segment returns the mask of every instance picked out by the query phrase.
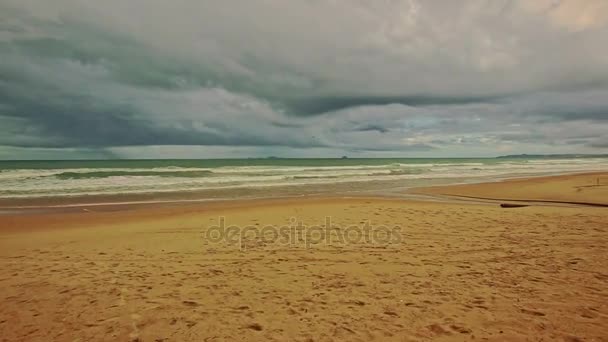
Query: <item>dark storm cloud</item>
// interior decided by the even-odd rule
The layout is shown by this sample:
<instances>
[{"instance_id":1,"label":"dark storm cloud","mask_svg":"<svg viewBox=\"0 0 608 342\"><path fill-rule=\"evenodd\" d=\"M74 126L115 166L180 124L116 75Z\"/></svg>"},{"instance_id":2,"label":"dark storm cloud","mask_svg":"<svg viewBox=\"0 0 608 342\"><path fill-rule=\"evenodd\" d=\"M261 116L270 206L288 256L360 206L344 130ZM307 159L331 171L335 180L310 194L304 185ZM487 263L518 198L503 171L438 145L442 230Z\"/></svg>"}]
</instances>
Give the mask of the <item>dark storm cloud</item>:
<instances>
[{"instance_id":1,"label":"dark storm cloud","mask_svg":"<svg viewBox=\"0 0 608 342\"><path fill-rule=\"evenodd\" d=\"M284 102L288 109L296 115L313 115L337 111L349 108L362 106L400 104L414 107L419 106L444 105L475 103L491 102L497 99L497 96L480 96L476 97L458 96L426 96L422 95L402 96L372 96L363 94L358 96L346 96L320 97L304 99L285 99Z\"/></svg>"},{"instance_id":2,"label":"dark storm cloud","mask_svg":"<svg viewBox=\"0 0 608 342\"><path fill-rule=\"evenodd\" d=\"M86 65L99 65L105 67L116 82L147 88L159 88L169 91L178 91L183 89L217 85L230 91L249 94L268 101L276 108L288 114L298 116L317 115L353 107L373 105L402 104L412 106L445 105L494 101L500 96L490 96L390 95L371 95L364 93L356 95L338 95L330 96L309 91L309 95L302 97L293 96L288 90L301 92L302 89L285 89L284 85L277 87L260 82L253 77L241 77L214 69L201 62L166 55L127 36L116 35L79 21L65 19L59 24L54 23L38 24L36 28L55 33L60 37L34 37L16 38L6 42L0 42L0 53L26 57L34 60L51 61L69 60ZM251 67L260 66L258 62L249 66L246 57L241 64ZM4 74L10 77L11 72L7 70ZM25 32L24 27L18 32Z\"/></svg>"},{"instance_id":3,"label":"dark storm cloud","mask_svg":"<svg viewBox=\"0 0 608 342\"><path fill-rule=\"evenodd\" d=\"M91 98L58 94L49 89L39 93L18 93L10 92L0 86L0 101L5 102L10 100L11 108L3 111L6 115L14 115L27 120L27 124L34 127L36 138L29 140L21 140L16 144L7 136L0 137L0 144L11 146L34 147L69 147L73 146L96 147L142 145L247 145L254 146L275 145L283 142L274 140L272 136L262 136L235 134L231 127L220 123L209 124L210 131L192 130L187 122L184 128L164 127L146 119L144 114L129 106L119 106L100 103ZM297 147L301 145L297 140L284 142L286 146ZM301 144L305 147L317 147L323 144L312 142ZM41 101L36 98L53 98L53 101ZM42 142L38 136L49 137Z\"/></svg>"},{"instance_id":4,"label":"dark storm cloud","mask_svg":"<svg viewBox=\"0 0 608 342\"><path fill-rule=\"evenodd\" d=\"M356 128L353 130L358 131L363 131L361 132L370 131L376 131L382 133L387 133L389 130L389 128L376 124L365 124Z\"/></svg>"},{"instance_id":5,"label":"dark storm cloud","mask_svg":"<svg viewBox=\"0 0 608 342\"><path fill-rule=\"evenodd\" d=\"M184 0L173 3L157 0L108 1L86 3L74 0L7 0L0 4L0 145L45 148L141 146L160 145L246 146L336 149L346 151L454 151L479 145L479 154L493 154L504 145L577 148L586 150L605 148L604 132L608 127L608 25L608 10L601 0L568 1L550 5L543 1L480 2L410 1L378 2L348 1L250 1L238 3Z\"/></svg>"}]
</instances>

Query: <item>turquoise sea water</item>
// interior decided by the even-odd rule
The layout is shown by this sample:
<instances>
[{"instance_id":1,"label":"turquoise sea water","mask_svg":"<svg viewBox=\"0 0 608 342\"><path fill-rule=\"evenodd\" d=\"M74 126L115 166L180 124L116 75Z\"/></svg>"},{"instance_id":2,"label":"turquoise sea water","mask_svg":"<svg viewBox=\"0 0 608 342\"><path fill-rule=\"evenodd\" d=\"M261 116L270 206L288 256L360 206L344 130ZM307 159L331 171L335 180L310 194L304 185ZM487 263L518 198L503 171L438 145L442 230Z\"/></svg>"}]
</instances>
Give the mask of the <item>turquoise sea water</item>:
<instances>
[{"instance_id":1,"label":"turquoise sea water","mask_svg":"<svg viewBox=\"0 0 608 342\"><path fill-rule=\"evenodd\" d=\"M462 180L484 180L518 176L608 169L608 158L557 159L489 158L447 158L335 159L266 159L164 160L19 161L0 161L0 198L23 198L38 197L157 193L227 189L240 189L300 186L313 186L330 189L335 184L345 183L384 182L393 186L415 186L423 181L425 185L433 184L433 180L458 182Z\"/></svg>"}]
</instances>

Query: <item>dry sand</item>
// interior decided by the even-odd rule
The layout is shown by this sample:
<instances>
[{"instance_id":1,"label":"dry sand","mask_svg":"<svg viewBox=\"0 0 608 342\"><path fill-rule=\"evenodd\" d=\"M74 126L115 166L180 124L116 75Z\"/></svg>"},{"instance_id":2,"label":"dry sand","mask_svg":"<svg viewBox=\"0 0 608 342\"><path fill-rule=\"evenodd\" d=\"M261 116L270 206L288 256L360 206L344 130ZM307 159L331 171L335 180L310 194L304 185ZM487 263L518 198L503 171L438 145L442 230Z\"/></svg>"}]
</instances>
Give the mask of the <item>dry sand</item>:
<instances>
[{"instance_id":1,"label":"dry sand","mask_svg":"<svg viewBox=\"0 0 608 342\"><path fill-rule=\"evenodd\" d=\"M608 213L607 208L535 206L505 210L496 205L439 203L363 198L339 199L321 198L115 209L103 212L58 213L0 216L0 340L7 341L222 341L226 340L297 341L462 341L607 341L608 332ZM269 229L264 236L245 235L237 244L207 236L222 215L228 225L263 227L267 225L293 225L292 217L307 225L322 224L329 215L334 226L330 241L319 241L319 230L308 230L308 241L274 239ZM348 241L336 239L351 224L364 228L368 220L377 232L379 224L397 228L388 243L382 234L371 241L357 240L352 227ZM552 185L543 180L538 186L551 192L539 197L572 200L570 187L559 178ZM531 199L532 193L523 192L521 196ZM569 195L561 196L557 186Z\"/></svg>"}]
</instances>

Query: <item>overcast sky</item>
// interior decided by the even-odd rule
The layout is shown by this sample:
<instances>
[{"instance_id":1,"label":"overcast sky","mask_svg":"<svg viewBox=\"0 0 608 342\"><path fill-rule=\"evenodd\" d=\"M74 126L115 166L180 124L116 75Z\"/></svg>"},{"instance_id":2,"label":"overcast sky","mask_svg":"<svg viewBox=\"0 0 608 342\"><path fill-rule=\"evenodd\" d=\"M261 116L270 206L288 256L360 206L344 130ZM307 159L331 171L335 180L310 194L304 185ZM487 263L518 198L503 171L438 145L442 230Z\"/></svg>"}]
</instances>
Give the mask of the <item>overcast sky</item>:
<instances>
[{"instance_id":1,"label":"overcast sky","mask_svg":"<svg viewBox=\"0 0 608 342\"><path fill-rule=\"evenodd\" d=\"M47 158L225 158L258 156L307 157L359 156L364 157L420 157L487 156L524 153L608 153L608 1L604 0L296 0L103 0L1 0L0 5L0 159Z\"/></svg>"}]
</instances>

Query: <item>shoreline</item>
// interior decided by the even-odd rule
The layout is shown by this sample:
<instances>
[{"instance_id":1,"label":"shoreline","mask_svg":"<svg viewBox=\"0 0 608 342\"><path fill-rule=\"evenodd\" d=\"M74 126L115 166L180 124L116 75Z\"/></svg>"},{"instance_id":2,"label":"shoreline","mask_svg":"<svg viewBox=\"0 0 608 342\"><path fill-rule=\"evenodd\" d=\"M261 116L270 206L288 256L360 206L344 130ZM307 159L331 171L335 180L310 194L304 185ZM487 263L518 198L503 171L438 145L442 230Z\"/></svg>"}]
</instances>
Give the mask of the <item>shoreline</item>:
<instances>
[{"instance_id":1,"label":"shoreline","mask_svg":"<svg viewBox=\"0 0 608 342\"><path fill-rule=\"evenodd\" d=\"M0 216L8 214L62 211L71 211L90 208L111 207L168 206L240 201L257 201L271 199L364 197L391 198L406 200L413 200L449 202L464 202L473 200L508 201L519 201L516 199L450 195L441 194L436 191L428 191L427 189L441 188L483 184L493 184L511 181L540 179L565 176L604 175L599 171L583 171L579 172L569 172L545 173L537 175L507 175L491 179L486 178L482 179L467 178L432 180L439 183L428 186L422 185L392 189L378 189L377 184L390 184L399 182L377 181L365 181L350 183L335 183L337 189L335 193L314 191L320 186L302 185L283 186L282 191L274 192L268 188L251 188L235 189L234 194L245 193L243 196L217 197L217 191L203 191L197 190L189 191L140 193L130 194L62 196L52 196L25 198L0 198ZM552 201L557 204L595 205L599 203L584 202L572 203ZM351 189L357 185L361 185L361 189ZM259 192L257 196L248 193ZM538 202L551 203L551 200ZM209 197L200 197L210 193Z\"/></svg>"},{"instance_id":2,"label":"shoreline","mask_svg":"<svg viewBox=\"0 0 608 342\"><path fill-rule=\"evenodd\" d=\"M34 207L0 208L0 221L5 231L16 231L23 226L33 226L62 228L76 226L134 222L194 214L204 212L246 210L271 206L292 206L301 204L343 202L359 202L400 203L404 205L412 205L450 206L467 205L489 207L499 207L502 203L520 204L537 207L576 208L594 208L601 209L608 207L608 203L599 200L594 202L582 202L576 198L577 194L568 191L566 183L562 184L564 180L580 182L597 176L606 178L608 184L608 173L587 172L553 176L521 177L491 182L473 183L414 188L396 192L389 195L373 194L359 194L309 195L277 197L228 199L186 200L147 202L81 204ZM566 200L558 201L550 199L528 198L501 198L494 196L491 190L498 188L501 192L513 187L513 183L534 185L548 183L552 186L558 186L561 192L566 194ZM534 193L526 192L527 197Z\"/></svg>"}]
</instances>

